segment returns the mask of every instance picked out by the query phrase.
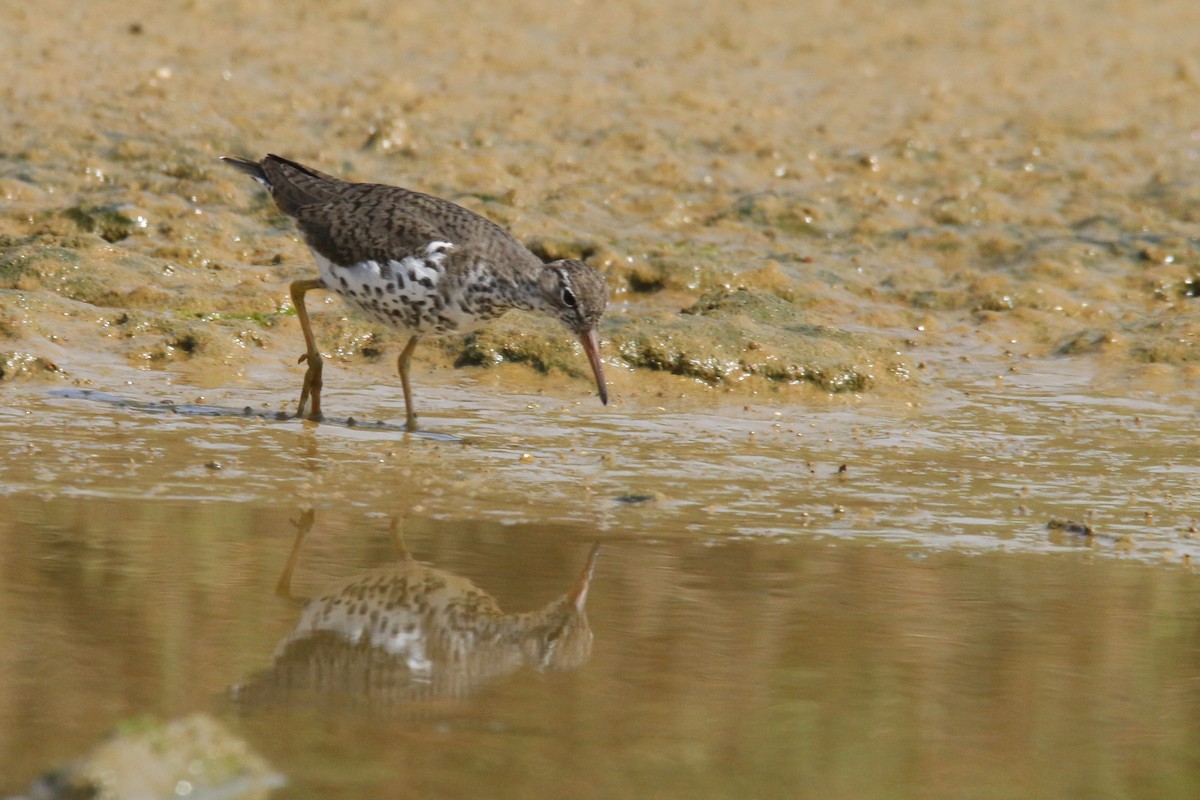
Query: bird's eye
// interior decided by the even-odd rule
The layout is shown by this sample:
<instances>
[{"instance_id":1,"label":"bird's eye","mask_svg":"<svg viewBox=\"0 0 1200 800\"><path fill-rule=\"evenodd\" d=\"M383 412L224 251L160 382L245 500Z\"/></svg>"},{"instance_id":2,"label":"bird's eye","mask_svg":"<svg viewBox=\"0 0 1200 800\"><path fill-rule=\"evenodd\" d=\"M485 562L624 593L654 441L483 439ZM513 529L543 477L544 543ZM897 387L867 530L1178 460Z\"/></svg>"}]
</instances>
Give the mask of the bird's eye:
<instances>
[{"instance_id":1,"label":"bird's eye","mask_svg":"<svg viewBox=\"0 0 1200 800\"><path fill-rule=\"evenodd\" d=\"M577 306L577 300L573 292L568 288L564 288L561 295L562 302L566 307L573 308Z\"/></svg>"}]
</instances>

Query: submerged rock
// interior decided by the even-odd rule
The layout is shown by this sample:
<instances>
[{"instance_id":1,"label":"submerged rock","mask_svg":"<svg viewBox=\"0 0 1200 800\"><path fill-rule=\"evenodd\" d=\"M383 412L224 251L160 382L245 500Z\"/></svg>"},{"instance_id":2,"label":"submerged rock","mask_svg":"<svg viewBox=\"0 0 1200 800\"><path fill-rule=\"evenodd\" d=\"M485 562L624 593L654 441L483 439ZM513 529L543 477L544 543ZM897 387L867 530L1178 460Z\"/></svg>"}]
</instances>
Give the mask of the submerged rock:
<instances>
[{"instance_id":1,"label":"submerged rock","mask_svg":"<svg viewBox=\"0 0 1200 800\"><path fill-rule=\"evenodd\" d=\"M250 800L267 797L271 791L283 785L285 779L277 773L241 739L212 717L201 713L163 723L137 721L124 724L85 756L44 776L31 786L27 796L31 800L60 800L98 797L107 800L146 800L187 796L196 800Z\"/></svg>"}]
</instances>

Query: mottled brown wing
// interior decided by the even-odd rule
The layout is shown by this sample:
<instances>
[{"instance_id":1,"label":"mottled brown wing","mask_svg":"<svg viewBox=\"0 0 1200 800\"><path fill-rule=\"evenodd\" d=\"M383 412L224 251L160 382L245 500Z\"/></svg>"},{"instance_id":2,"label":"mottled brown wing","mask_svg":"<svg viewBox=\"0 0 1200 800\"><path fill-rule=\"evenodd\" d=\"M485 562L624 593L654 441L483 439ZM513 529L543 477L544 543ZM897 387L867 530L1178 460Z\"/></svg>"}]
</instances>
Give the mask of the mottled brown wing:
<instances>
[{"instance_id":1,"label":"mottled brown wing","mask_svg":"<svg viewBox=\"0 0 1200 800\"><path fill-rule=\"evenodd\" d=\"M309 245L334 263L346 265L368 260L399 260L412 255L424 256L429 242L442 241L455 245L456 260L468 262L468 252L489 263L540 265L540 261L505 230L489 220L450 201L395 186L347 182L278 156L268 155L260 164L271 186L274 199L282 211L295 219Z\"/></svg>"},{"instance_id":2,"label":"mottled brown wing","mask_svg":"<svg viewBox=\"0 0 1200 800\"><path fill-rule=\"evenodd\" d=\"M540 260L501 227L467 209L445 200L398 187L375 184L351 184L338 194L338 200L301 207L292 215L312 247L335 263L350 264L365 260L399 260L409 256L424 256L429 243L439 241L454 245L455 262L466 264L477 259L493 264L541 266Z\"/></svg>"},{"instance_id":3,"label":"mottled brown wing","mask_svg":"<svg viewBox=\"0 0 1200 800\"><path fill-rule=\"evenodd\" d=\"M416 218L396 205L379 202L365 202L346 200L306 205L298 209L293 215L306 241L312 248L335 264L346 266L370 260L382 262L398 261L410 256L425 256L428 244L434 241L454 241L442 235L432 224Z\"/></svg>"},{"instance_id":4,"label":"mottled brown wing","mask_svg":"<svg viewBox=\"0 0 1200 800\"><path fill-rule=\"evenodd\" d=\"M515 263L530 261L541 264L527 249L502 227L481 215L445 199L403 188L376 184L356 184L348 189L344 197L365 203L395 206L404 213L396 222L396 232L402 243L405 226L402 221L411 221L430 226L439 240L449 242L460 248L470 248L489 261L509 261Z\"/></svg>"}]
</instances>

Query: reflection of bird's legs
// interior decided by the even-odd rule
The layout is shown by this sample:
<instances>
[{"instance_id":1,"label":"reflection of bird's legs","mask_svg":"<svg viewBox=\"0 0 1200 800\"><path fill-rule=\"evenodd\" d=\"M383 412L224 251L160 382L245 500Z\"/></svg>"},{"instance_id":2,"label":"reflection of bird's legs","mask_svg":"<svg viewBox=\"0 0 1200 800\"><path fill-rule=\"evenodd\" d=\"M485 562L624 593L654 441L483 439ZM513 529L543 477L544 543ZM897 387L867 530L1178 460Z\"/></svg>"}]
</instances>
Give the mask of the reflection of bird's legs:
<instances>
[{"instance_id":1,"label":"reflection of bird's legs","mask_svg":"<svg viewBox=\"0 0 1200 800\"><path fill-rule=\"evenodd\" d=\"M298 418L305 416L306 404L311 394L312 409L307 418L319 421L322 417L320 406L320 394L322 386L322 377L323 359L316 346L305 305L304 296L310 290L326 288L320 279L294 281L290 286L291 297L299 319L305 339L306 351L298 361L307 362L307 367L297 413Z\"/></svg>"},{"instance_id":2,"label":"reflection of bird's legs","mask_svg":"<svg viewBox=\"0 0 1200 800\"><path fill-rule=\"evenodd\" d=\"M403 519L401 515L397 514L391 518L389 529L389 535L394 549L399 557L405 561L411 561L413 557L407 549L404 541L403 524Z\"/></svg>"},{"instance_id":3,"label":"reflection of bird's legs","mask_svg":"<svg viewBox=\"0 0 1200 800\"><path fill-rule=\"evenodd\" d=\"M398 359L397 365L402 384L406 407L406 429L411 432L417 429L417 416L415 412L409 378L409 370L412 355L420 339L419 335L414 335L410 339Z\"/></svg>"},{"instance_id":4,"label":"reflection of bird's legs","mask_svg":"<svg viewBox=\"0 0 1200 800\"><path fill-rule=\"evenodd\" d=\"M293 523L296 527L297 531L294 541L283 571L276 585L275 592L278 596L290 599L294 599L290 589L292 575L296 565L301 545L313 526L315 518L315 513L313 509L308 509L302 513L300 519Z\"/></svg>"}]
</instances>

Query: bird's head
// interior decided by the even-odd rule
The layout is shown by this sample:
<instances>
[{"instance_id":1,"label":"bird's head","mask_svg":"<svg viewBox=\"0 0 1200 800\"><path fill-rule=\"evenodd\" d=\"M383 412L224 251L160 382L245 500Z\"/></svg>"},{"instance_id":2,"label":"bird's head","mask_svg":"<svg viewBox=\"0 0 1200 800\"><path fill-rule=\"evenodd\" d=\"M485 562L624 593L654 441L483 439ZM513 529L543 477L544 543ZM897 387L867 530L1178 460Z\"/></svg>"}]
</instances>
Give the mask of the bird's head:
<instances>
[{"instance_id":1,"label":"bird's head","mask_svg":"<svg viewBox=\"0 0 1200 800\"><path fill-rule=\"evenodd\" d=\"M598 326L607 305L608 289L604 277L593 267L581 261L568 259L547 263L539 280L539 290L543 306L579 338L593 370L602 402L607 404L607 393L599 351Z\"/></svg>"}]
</instances>

